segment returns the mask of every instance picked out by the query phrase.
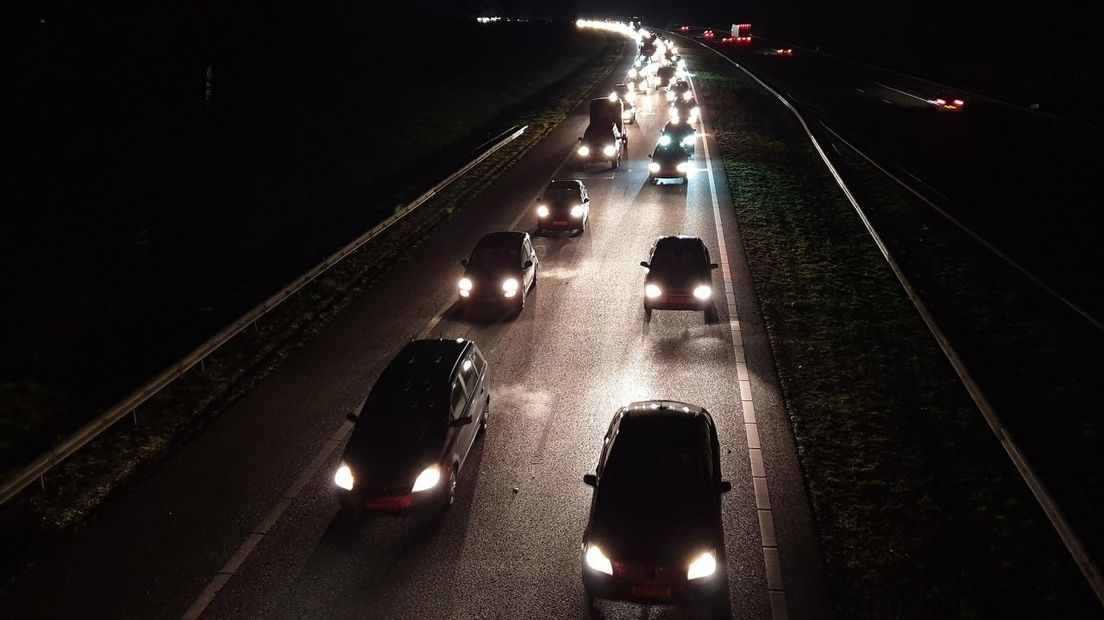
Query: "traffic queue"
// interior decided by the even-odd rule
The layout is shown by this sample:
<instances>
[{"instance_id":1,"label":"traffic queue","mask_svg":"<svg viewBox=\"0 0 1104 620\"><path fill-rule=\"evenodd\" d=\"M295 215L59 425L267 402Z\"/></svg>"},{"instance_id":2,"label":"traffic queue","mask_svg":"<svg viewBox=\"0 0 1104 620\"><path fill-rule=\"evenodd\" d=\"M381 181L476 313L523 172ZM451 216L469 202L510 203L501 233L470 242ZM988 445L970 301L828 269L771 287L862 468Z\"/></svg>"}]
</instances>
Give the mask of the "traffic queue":
<instances>
[{"instance_id":1,"label":"traffic queue","mask_svg":"<svg viewBox=\"0 0 1104 620\"><path fill-rule=\"evenodd\" d=\"M596 613L596 598L654 604L703 601L716 617L729 617L729 604L720 498L732 485L720 477L720 449L711 413L696 405L668 400L634 402L616 411L605 436L595 472L582 478L594 490L581 547L581 573L588 613ZM343 509L353 513L425 509L442 512L454 503L459 477L477 437L487 433L493 419L491 365L474 341L463 339L426 339L409 342L383 371L358 412L348 417L356 423L333 478ZM622 83L589 104L589 122L572 153L576 170L598 162L617 170L629 147L626 126L637 123L638 103L650 96L667 115L648 162L649 183L673 179L687 183L701 117L684 61L673 43L638 26L630 30L640 49ZM515 318L524 311L526 298L537 285L540 262L529 232L499 231L486 234L472 250L457 285L458 305L464 312L507 307ZM641 266L647 271L640 290L646 322L656 309L702 312L707 323L720 321L714 303L713 264L705 243L698 237L675 235L657 238ZM537 201L535 234L585 234L593 205L582 179L554 179Z\"/></svg>"}]
</instances>

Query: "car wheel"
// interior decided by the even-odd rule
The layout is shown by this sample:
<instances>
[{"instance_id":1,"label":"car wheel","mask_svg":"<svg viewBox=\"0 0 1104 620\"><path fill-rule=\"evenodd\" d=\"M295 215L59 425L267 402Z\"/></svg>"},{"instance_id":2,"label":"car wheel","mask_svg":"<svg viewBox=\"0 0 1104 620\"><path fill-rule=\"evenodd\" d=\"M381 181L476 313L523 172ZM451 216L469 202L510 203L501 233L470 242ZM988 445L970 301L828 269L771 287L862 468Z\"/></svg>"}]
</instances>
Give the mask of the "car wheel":
<instances>
[{"instance_id":1,"label":"car wheel","mask_svg":"<svg viewBox=\"0 0 1104 620\"><path fill-rule=\"evenodd\" d=\"M650 322L652 315L653 309L649 306L645 305L644 310L644 318L645 322Z\"/></svg>"},{"instance_id":2,"label":"car wheel","mask_svg":"<svg viewBox=\"0 0 1104 620\"><path fill-rule=\"evenodd\" d=\"M484 434L487 432L489 425L489 419L491 415L490 404L490 397L488 396L486 401L486 405L483 416L481 421L479 430L480 434Z\"/></svg>"}]
</instances>

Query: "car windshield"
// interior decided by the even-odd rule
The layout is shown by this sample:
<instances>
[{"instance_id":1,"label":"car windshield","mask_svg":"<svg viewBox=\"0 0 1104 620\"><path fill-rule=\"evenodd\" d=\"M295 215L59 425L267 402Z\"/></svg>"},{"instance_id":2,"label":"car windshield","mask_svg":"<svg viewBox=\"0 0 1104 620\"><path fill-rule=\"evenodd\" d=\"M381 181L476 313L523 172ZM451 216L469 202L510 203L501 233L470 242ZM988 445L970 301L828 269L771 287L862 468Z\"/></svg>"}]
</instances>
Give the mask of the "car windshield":
<instances>
[{"instance_id":1,"label":"car windshield","mask_svg":"<svg viewBox=\"0 0 1104 620\"><path fill-rule=\"evenodd\" d=\"M520 248L515 244L508 244L497 243L493 244L484 244L477 246L473 252L470 263L477 266L482 265L508 266L520 263Z\"/></svg>"},{"instance_id":2,"label":"car windshield","mask_svg":"<svg viewBox=\"0 0 1104 620\"><path fill-rule=\"evenodd\" d=\"M613 135L612 123L609 125L593 125L589 126L584 134L584 141L600 141L604 140L608 142L612 141Z\"/></svg>"},{"instance_id":3,"label":"car windshield","mask_svg":"<svg viewBox=\"0 0 1104 620\"><path fill-rule=\"evenodd\" d=\"M653 511L659 503L686 501L701 494L712 478L712 463L708 439L708 431L703 420L689 417L675 419L667 415L634 419L629 423L623 423L606 463L602 476L602 489L613 500L625 507L623 501Z\"/></svg>"},{"instance_id":4,"label":"car windshield","mask_svg":"<svg viewBox=\"0 0 1104 620\"><path fill-rule=\"evenodd\" d=\"M660 245L654 253L650 264L653 269L664 269L697 268L705 264L705 257L700 247L692 243L670 244Z\"/></svg>"}]
</instances>

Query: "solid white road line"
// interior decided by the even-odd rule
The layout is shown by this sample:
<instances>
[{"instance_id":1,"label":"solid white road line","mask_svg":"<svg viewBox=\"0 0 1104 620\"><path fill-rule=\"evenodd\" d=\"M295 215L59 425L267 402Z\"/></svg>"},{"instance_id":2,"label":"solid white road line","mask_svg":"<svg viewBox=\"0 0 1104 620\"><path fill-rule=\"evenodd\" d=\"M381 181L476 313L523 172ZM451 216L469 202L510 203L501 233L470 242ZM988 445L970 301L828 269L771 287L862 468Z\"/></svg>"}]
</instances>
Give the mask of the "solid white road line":
<instances>
[{"instance_id":1,"label":"solid white road line","mask_svg":"<svg viewBox=\"0 0 1104 620\"><path fill-rule=\"evenodd\" d=\"M884 84L876 81L870 82L878 86L898 93L917 100L927 103L928 101L927 99L916 95Z\"/></svg>"},{"instance_id":2,"label":"solid white road line","mask_svg":"<svg viewBox=\"0 0 1104 620\"><path fill-rule=\"evenodd\" d=\"M773 620L785 620L789 617L777 538L775 533L774 512L769 499L769 489L751 388L732 278L723 228L712 158L705 129L703 111L699 118L703 132L702 141L708 178L722 276L725 288L725 301L729 318L728 327L736 362L737 377L740 399L748 445L748 453L752 474L768 590L768 599ZM694 81L691 77L689 81L701 106Z\"/></svg>"}]
</instances>

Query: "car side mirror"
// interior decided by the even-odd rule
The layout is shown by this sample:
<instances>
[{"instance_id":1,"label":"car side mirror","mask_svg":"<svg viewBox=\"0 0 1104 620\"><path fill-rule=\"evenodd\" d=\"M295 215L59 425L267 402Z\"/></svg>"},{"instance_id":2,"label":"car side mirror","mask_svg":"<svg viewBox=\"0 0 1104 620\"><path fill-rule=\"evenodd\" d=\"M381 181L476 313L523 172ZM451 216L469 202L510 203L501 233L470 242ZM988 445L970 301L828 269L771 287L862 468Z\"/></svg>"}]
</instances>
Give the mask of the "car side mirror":
<instances>
[{"instance_id":1,"label":"car side mirror","mask_svg":"<svg viewBox=\"0 0 1104 620\"><path fill-rule=\"evenodd\" d=\"M523 268L527 269L533 266L533 261L531 260L526 260L524 264L523 263Z\"/></svg>"},{"instance_id":2,"label":"car side mirror","mask_svg":"<svg viewBox=\"0 0 1104 620\"><path fill-rule=\"evenodd\" d=\"M710 263L709 268L710 266L710 270L719 268L719 265L716 263Z\"/></svg>"},{"instance_id":3,"label":"car side mirror","mask_svg":"<svg viewBox=\"0 0 1104 620\"><path fill-rule=\"evenodd\" d=\"M581 137L578 137L578 141L583 141L583 137L579 136Z\"/></svg>"},{"instance_id":4,"label":"car side mirror","mask_svg":"<svg viewBox=\"0 0 1104 620\"><path fill-rule=\"evenodd\" d=\"M732 486L731 482L727 481L721 481L719 485L719 492L722 494L727 493L732 490Z\"/></svg>"},{"instance_id":5,"label":"car side mirror","mask_svg":"<svg viewBox=\"0 0 1104 620\"><path fill-rule=\"evenodd\" d=\"M450 427L461 427L472 423L474 418L470 415L456 418L456 419L450 422Z\"/></svg>"},{"instance_id":6,"label":"car side mirror","mask_svg":"<svg viewBox=\"0 0 1104 620\"><path fill-rule=\"evenodd\" d=\"M351 413L347 414L346 419L350 421L355 423L358 421L359 415L356 413Z\"/></svg>"},{"instance_id":7,"label":"car side mirror","mask_svg":"<svg viewBox=\"0 0 1104 620\"><path fill-rule=\"evenodd\" d=\"M641 266L646 268L650 268L650 264L646 261L641 261L640 264Z\"/></svg>"},{"instance_id":8,"label":"car side mirror","mask_svg":"<svg viewBox=\"0 0 1104 620\"><path fill-rule=\"evenodd\" d=\"M585 474L583 477L583 482L587 485L592 487L596 487L597 483L597 476L594 474Z\"/></svg>"},{"instance_id":9,"label":"car side mirror","mask_svg":"<svg viewBox=\"0 0 1104 620\"><path fill-rule=\"evenodd\" d=\"M589 203L590 201L589 197L585 197L582 202L585 203Z\"/></svg>"},{"instance_id":10,"label":"car side mirror","mask_svg":"<svg viewBox=\"0 0 1104 620\"><path fill-rule=\"evenodd\" d=\"M467 267L468 261L467 259L462 259L460 262L461 266L466 267Z\"/></svg>"}]
</instances>

